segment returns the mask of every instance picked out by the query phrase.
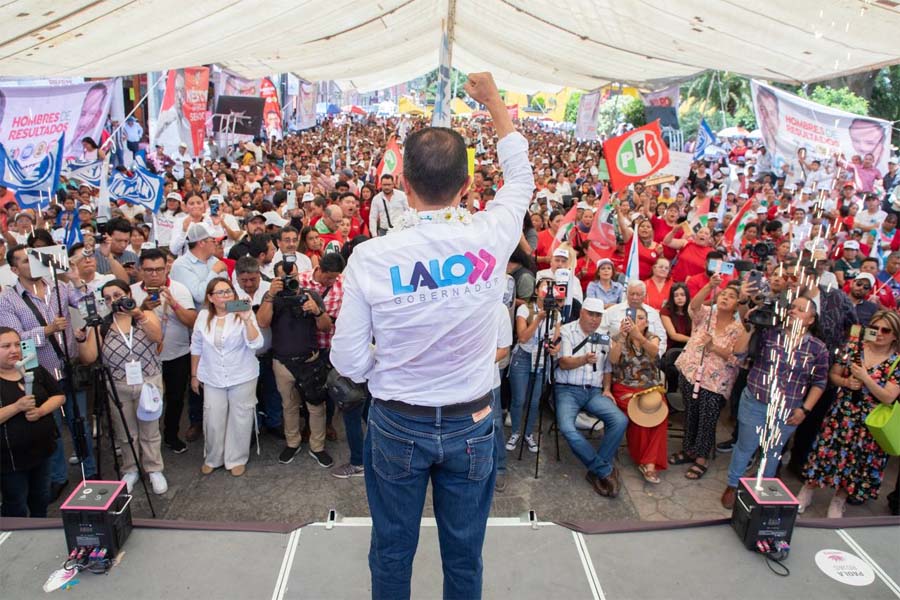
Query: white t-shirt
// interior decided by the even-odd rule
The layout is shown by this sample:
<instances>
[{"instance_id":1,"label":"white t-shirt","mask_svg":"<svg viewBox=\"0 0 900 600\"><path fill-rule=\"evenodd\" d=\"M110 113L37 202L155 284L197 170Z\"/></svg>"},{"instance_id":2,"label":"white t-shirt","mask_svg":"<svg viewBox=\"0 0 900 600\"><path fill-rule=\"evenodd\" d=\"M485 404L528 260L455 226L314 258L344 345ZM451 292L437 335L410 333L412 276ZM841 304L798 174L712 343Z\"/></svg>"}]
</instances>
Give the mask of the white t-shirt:
<instances>
[{"instance_id":1,"label":"white t-shirt","mask_svg":"<svg viewBox=\"0 0 900 600\"><path fill-rule=\"evenodd\" d=\"M866 210L860 210L854 218L854 227L861 229L865 232L879 228L888 214L884 211L880 209L873 215Z\"/></svg>"},{"instance_id":2,"label":"white t-shirt","mask_svg":"<svg viewBox=\"0 0 900 600\"><path fill-rule=\"evenodd\" d=\"M190 351L191 330L179 320L174 310L161 298L161 304L153 311L160 320L163 332L163 345L159 357L161 361L169 361L183 356ZM192 296L187 287L177 281L169 280L167 286L171 294L180 305L187 309L195 309L195 304ZM132 296L139 307L148 296L141 282L130 285Z\"/></svg>"},{"instance_id":3,"label":"white t-shirt","mask_svg":"<svg viewBox=\"0 0 900 600\"><path fill-rule=\"evenodd\" d=\"M606 351L601 351L601 347L584 344L577 352L573 352L574 348L580 344L588 335L582 329L579 321L574 321L562 326L560 333L561 340L560 357L584 356L593 350L597 352L598 358L595 369L593 364L586 364L576 368L566 370L556 367L556 382L560 384L569 385L590 386L602 388L604 374L610 372L611 368Z\"/></svg>"},{"instance_id":4,"label":"white t-shirt","mask_svg":"<svg viewBox=\"0 0 900 600\"><path fill-rule=\"evenodd\" d=\"M512 325L509 318L509 310L502 302L496 306L495 310L499 324L499 331L497 343L497 349L510 348L513 342L512 333ZM494 376L493 389L499 388L501 384L500 368L495 365Z\"/></svg>"},{"instance_id":5,"label":"white t-shirt","mask_svg":"<svg viewBox=\"0 0 900 600\"><path fill-rule=\"evenodd\" d=\"M331 361L339 373L358 382L367 381L374 398L396 400L416 405L444 406L472 401L489 393L493 387L499 322L493 308L500 303L506 287L505 263L521 237L522 222L534 188L534 177L528 158L528 143L520 133L504 135L497 146L506 183L486 209L466 219L441 220L442 211L419 212L419 224L370 240L355 249L344 272L344 297L332 344Z\"/></svg>"}]
</instances>

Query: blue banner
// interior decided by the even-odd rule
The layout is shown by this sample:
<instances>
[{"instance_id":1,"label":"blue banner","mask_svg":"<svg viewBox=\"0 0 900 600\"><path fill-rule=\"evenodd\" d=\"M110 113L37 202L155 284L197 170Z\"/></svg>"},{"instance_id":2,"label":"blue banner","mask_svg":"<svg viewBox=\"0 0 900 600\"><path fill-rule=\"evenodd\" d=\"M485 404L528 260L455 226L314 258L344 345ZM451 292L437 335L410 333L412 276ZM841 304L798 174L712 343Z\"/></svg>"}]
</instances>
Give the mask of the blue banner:
<instances>
[{"instance_id":1,"label":"blue banner","mask_svg":"<svg viewBox=\"0 0 900 600\"><path fill-rule=\"evenodd\" d=\"M51 195L55 192L61 171L64 139L61 135L52 149L39 163L25 169L15 160L9 156L4 146L0 143L0 184L15 192L17 201L23 208L44 207L49 206Z\"/></svg>"},{"instance_id":2,"label":"blue banner","mask_svg":"<svg viewBox=\"0 0 900 600\"><path fill-rule=\"evenodd\" d=\"M159 210L163 197L164 178L153 173L144 167L135 164L131 177L126 173L118 171L113 172L109 178L109 192L110 198L117 200L121 199L132 204L141 205L155 213Z\"/></svg>"},{"instance_id":3,"label":"blue banner","mask_svg":"<svg viewBox=\"0 0 900 600\"><path fill-rule=\"evenodd\" d=\"M702 119L700 125L697 136L697 141L694 153L694 158L695 160L703 158L706 149L715 144L717 140L715 135L705 120L706 119Z\"/></svg>"},{"instance_id":4,"label":"blue banner","mask_svg":"<svg viewBox=\"0 0 900 600\"><path fill-rule=\"evenodd\" d=\"M100 188L102 161L99 160L95 161L74 161L67 164L64 175L71 179L75 179L88 185L95 188Z\"/></svg>"}]
</instances>

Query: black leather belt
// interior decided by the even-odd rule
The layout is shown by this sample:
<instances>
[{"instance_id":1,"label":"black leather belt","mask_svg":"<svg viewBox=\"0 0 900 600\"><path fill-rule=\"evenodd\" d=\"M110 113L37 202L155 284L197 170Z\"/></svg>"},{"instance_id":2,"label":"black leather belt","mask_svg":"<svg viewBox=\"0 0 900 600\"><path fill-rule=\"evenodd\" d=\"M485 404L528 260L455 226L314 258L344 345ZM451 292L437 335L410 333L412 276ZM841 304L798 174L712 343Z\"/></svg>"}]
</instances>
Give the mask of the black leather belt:
<instances>
[{"instance_id":1,"label":"black leather belt","mask_svg":"<svg viewBox=\"0 0 900 600\"><path fill-rule=\"evenodd\" d=\"M408 416L421 417L435 417L439 408L443 417L455 417L471 415L481 410L490 405L492 398L491 392L483 396L469 402L447 405L439 407L409 404L401 401L391 400L373 399L377 404L385 408Z\"/></svg>"}]
</instances>

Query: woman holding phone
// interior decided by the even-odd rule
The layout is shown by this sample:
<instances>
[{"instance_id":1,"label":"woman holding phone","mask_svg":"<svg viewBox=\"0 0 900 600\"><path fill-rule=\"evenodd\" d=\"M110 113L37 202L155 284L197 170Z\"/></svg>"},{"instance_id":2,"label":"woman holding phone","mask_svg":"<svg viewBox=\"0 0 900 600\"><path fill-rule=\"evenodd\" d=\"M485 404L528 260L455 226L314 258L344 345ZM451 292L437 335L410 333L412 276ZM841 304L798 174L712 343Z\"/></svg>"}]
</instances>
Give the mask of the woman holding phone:
<instances>
[{"instance_id":1,"label":"woman holding phone","mask_svg":"<svg viewBox=\"0 0 900 600\"><path fill-rule=\"evenodd\" d=\"M201 383L204 388L204 408L203 423L205 443L205 460L200 472L207 475L223 465L236 477L243 475L249 456L250 439L255 421L256 387L259 371L259 363L254 352L263 346L263 339L252 310L246 305L230 304L238 298L232 283L226 279L214 279L207 284L204 307L197 316L191 340L191 388L198 394Z\"/></svg>"}]
</instances>

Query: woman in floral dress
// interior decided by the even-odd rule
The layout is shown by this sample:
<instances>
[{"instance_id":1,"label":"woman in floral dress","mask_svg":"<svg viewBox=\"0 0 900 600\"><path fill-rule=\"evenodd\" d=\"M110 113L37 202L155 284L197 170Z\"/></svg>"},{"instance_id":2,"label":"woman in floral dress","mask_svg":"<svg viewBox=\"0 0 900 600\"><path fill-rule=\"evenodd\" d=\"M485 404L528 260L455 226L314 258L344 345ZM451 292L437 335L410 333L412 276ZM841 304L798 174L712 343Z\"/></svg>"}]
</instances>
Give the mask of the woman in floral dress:
<instances>
[{"instance_id":1,"label":"woman in floral dress","mask_svg":"<svg viewBox=\"0 0 900 600\"><path fill-rule=\"evenodd\" d=\"M865 424L865 419L879 403L892 404L900 394L900 316L894 311L881 310L872 317L869 327L875 330L875 337L872 341L850 342L845 349L846 360L833 364L830 373L830 381L839 387L837 398L824 421L814 445L814 451L804 469L807 483L797 496L801 513L811 504L815 488L828 487L836 488L828 510L828 518L841 518L848 495L860 500L877 499L888 457L873 438Z\"/></svg>"}]
</instances>

